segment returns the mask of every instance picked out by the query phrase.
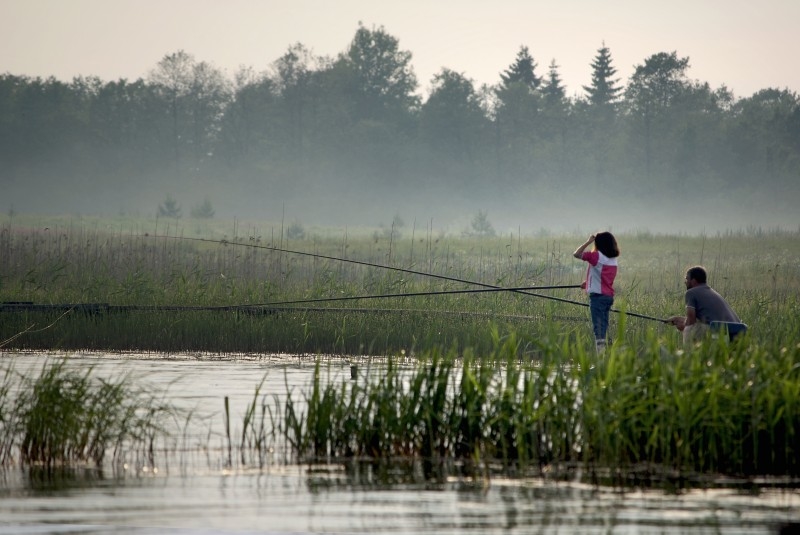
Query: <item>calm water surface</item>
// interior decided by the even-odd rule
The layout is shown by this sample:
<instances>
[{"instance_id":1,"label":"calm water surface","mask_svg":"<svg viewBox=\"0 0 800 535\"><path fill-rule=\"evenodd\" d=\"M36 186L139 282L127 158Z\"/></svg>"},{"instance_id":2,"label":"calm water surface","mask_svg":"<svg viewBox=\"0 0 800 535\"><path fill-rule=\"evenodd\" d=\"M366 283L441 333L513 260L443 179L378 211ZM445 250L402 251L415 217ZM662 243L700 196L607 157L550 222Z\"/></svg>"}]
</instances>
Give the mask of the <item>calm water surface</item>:
<instances>
[{"instance_id":1,"label":"calm water surface","mask_svg":"<svg viewBox=\"0 0 800 535\"><path fill-rule=\"evenodd\" d=\"M263 378L262 394L284 400L288 385L296 401L311 381L315 363L311 359L286 356L239 357L79 354L69 354L69 365L84 368L93 366L96 376L116 378L130 372L133 381L166 392L165 399L200 416L186 431L181 452L156 457L157 471L78 476L71 484L57 488L39 483L17 468L7 469L0 478L0 534L129 533L199 533L220 534L249 533L299 534L306 533L356 534L377 533L397 534L658 533L778 533L779 523L800 522L800 492L796 490L763 490L756 494L730 489L691 491L677 495L656 491L631 491L538 479L512 480L495 478L487 485L457 479L440 484L401 478L394 484L379 483L369 473L332 466L312 468L270 462L262 470L238 465L226 469L223 409L225 396L230 398L231 430L234 437L241 432L242 416ZM64 355L0 354L0 358L19 371L40 370L43 363ZM350 366L343 360L329 359L327 368L333 381L349 380ZM367 363L360 363L361 374Z\"/></svg>"}]
</instances>

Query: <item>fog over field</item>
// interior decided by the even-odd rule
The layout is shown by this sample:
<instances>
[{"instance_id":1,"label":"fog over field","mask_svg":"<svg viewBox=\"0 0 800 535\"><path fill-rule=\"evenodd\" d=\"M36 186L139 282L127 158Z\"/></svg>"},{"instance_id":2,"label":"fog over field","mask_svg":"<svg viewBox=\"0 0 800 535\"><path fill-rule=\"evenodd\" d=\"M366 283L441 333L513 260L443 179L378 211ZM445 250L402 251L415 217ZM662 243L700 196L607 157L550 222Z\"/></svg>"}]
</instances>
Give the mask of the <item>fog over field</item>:
<instances>
[{"instance_id":1,"label":"fog over field","mask_svg":"<svg viewBox=\"0 0 800 535\"><path fill-rule=\"evenodd\" d=\"M99 178L85 177L85 185L71 183L61 184L58 175L40 180L15 181L4 185L3 203L7 212L64 215L122 215L155 219L165 199L172 196L181 210L181 220L191 219L190 209L208 199L212 202L215 219L258 221L275 225L299 222L306 226L339 227L388 227L399 216L407 234L414 226L419 233L430 227L439 232L458 234L470 231L470 224L477 212L484 212L498 234L509 233L526 235L547 232L593 231L599 229L697 234L752 229L775 229L798 230L800 223L797 208L798 190L709 190L700 185L675 186L674 191L607 194L590 185L551 184L510 187L497 186L488 181L476 192L421 179L408 188L401 184L373 187L323 178L308 180L296 179L271 185L239 184L224 176L195 179L164 178L142 183L133 180L117 181L105 188Z\"/></svg>"},{"instance_id":2,"label":"fog over field","mask_svg":"<svg viewBox=\"0 0 800 535\"><path fill-rule=\"evenodd\" d=\"M523 234L600 230L699 233L778 228L796 231L800 225L800 98L793 90L768 87L744 97L690 76L690 58L671 50L644 56L626 80L618 75L613 49L600 42L588 67L591 84L567 90L556 62L545 63L524 45L498 69L499 82L479 85L466 75L443 67L422 90L409 53L386 28L359 24L351 41L335 57L319 56L300 43L292 45L263 72L245 66L232 75L183 50L168 53L141 78L108 80L86 75L67 81L5 73L0 76L0 209L13 213L125 216L143 218L208 218L331 227L386 227L394 224L446 233ZM477 215L488 224L480 229L470 228Z\"/></svg>"}]
</instances>

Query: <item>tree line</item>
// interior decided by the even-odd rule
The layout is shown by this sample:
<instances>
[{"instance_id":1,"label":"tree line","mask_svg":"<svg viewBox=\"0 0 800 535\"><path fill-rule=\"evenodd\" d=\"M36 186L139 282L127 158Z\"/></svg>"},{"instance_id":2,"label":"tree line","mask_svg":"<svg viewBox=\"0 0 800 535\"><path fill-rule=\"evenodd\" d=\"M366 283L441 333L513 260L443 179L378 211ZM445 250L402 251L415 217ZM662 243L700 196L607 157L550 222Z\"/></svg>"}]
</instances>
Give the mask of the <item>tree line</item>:
<instances>
[{"instance_id":1,"label":"tree line","mask_svg":"<svg viewBox=\"0 0 800 535\"><path fill-rule=\"evenodd\" d=\"M215 179L280 195L323 184L329 190L350 191L436 187L466 195L520 190L556 193L572 189L644 195L660 192L743 190L758 188L795 191L800 175L800 99L789 89L765 88L746 98L736 98L726 86L715 88L689 77L689 58L665 51L646 57L626 82L618 78L611 51L603 42L589 66L592 81L573 96L568 95L554 60L542 69L525 45L500 73L497 85L478 87L464 74L443 67L432 79L428 95L420 96L411 56L385 28L359 26L347 48L335 57L314 56L303 44L294 44L263 73L243 67L229 79L218 68L183 51L167 54L144 79L107 81L89 75L69 82L4 74L0 78L0 175L4 184L27 183L65 188L134 186ZM209 196L197 191L198 201Z\"/></svg>"}]
</instances>

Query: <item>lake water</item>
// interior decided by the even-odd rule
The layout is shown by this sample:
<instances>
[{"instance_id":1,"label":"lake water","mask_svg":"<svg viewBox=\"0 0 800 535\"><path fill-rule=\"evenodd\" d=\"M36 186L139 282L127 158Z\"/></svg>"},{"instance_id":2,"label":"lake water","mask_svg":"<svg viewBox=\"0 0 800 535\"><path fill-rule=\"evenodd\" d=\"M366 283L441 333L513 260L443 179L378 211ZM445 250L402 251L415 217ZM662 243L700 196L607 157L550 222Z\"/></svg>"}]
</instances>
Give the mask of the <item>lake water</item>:
<instances>
[{"instance_id":1,"label":"lake water","mask_svg":"<svg viewBox=\"0 0 800 535\"><path fill-rule=\"evenodd\" d=\"M758 492L731 489L695 490L674 494L656 490L630 490L540 479L492 479L487 483L455 479L438 484L402 475L388 483L364 468L290 466L273 461L261 469L235 464L227 469L223 411L225 396L230 397L231 431L235 437L247 406L253 399L256 386L264 379L261 394L284 396L288 387L299 393L311 383L314 359L288 356L216 357L207 355L69 354L68 366L93 367L96 376L117 378L129 372L134 380L166 392L169 402L204 416L184 432L190 447L155 460L157 470L77 477L69 484L56 487L39 482L17 467L5 469L0 477L0 534L132 533L217 534L263 533L276 534L421 534L634 533L778 533L780 524L800 521L800 492L796 489L762 489ZM39 370L45 361L64 356L0 353L4 363L21 372ZM351 372L347 361L331 358L327 367L333 380L347 380Z\"/></svg>"}]
</instances>

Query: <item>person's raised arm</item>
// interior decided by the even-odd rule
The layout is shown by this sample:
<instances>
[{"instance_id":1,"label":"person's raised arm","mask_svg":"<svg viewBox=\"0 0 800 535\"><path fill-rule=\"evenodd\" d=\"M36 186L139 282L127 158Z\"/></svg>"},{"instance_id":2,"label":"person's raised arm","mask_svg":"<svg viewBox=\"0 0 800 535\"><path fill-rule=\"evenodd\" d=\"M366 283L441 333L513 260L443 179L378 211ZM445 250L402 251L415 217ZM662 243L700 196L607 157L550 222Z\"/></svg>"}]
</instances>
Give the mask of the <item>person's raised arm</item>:
<instances>
[{"instance_id":1,"label":"person's raised arm","mask_svg":"<svg viewBox=\"0 0 800 535\"><path fill-rule=\"evenodd\" d=\"M587 240L574 251L573 255L575 258L582 259L582 255L585 249L595 241L595 236L593 233Z\"/></svg>"}]
</instances>

